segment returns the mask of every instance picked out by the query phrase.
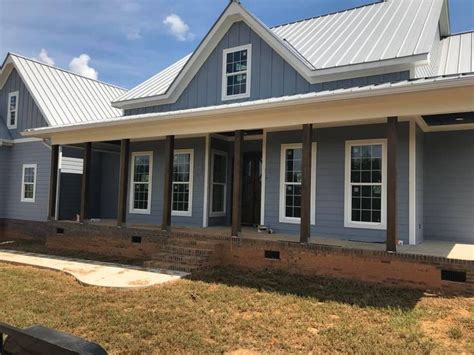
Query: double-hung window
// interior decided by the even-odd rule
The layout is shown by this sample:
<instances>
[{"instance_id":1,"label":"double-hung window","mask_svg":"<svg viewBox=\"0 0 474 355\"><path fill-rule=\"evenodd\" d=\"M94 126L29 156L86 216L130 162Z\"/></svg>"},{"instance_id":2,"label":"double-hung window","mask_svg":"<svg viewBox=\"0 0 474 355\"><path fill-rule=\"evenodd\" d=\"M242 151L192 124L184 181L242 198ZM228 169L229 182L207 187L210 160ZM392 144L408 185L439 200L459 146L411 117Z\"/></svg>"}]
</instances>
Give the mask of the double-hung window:
<instances>
[{"instance_id":1,"label":"double-hung window","mask_svg":"<svg viewBox=\"0 0 474 355\"><path fill-rule=\"evenodd\" d=\"M213 151L211 165L212 176L211 199L211 209L210 216L213 217L221 216L225 216L226 212L227 178L227 161L228 161L226 152L217 151Z\"/></svg>"},{"instance_id":2,"label":"double-hung window","mask_svg":"<svg viewBox=\"0 0 474 355\"><path fill-rule=\"evenodd\" d=\"M21 200L23 202L35 202L36 182L36 178L37 164L24 164L23 167L22 179Z\"/></svg>"},{"instance_id":3,"label":"double-hung window","mask_svg":"<svg viewBox=\"0 0 474 355\"><path fill-rule=\"evenodd\" d=\"M223 72L222 95L222 100L246 98L250 96L251 68L251 44L228 49L223 51Z\"/></svg>"},{"instance_id":4,"label":"double-hung window","mask_svg":"<svg viewBox=\"0 0 474 355\"><path fill-rule=\"evenodd\" d=\"M173 172L172 195L172 215L179 216L192 216L192 201L193 179L193 168L194 152L191 148L190 150L175 150L174 157Z\"/></svg>"},{"instance_id":5,"label":"double-hung window","mask_svg":"<svg viewBox=\"0 0 474 355\"><path fill-rule=\"evenodd\" d=\"M18 111L18 106L19 92L13 92L8 94L8 102L7 123L7 127L10 129L16 129L17 127Z\"/></svg>"},{"instance_id":6,"label":"double-hung window","mask_svg":"<svg viewBox=\"0 0 474 355\"><path fill-rule=\"evenodd\" d=\"M153 165L153 152L134 152L132 155L132 168L131 172L132 176L131 182L130 201L130 212L133 213L149 214L151 210L152 173Z\"/></svg>"},{"instance_id":7,"label":"double-hung window","mask_svg":"<svg viewBox=\"0 0 474 355\"><path fill-rule=\"evenodd\" d=\"M300 223L301 213L302 177L302 144L298 143L296 144L284 144L281 146L280 175L280 204L279 221L282 223ZM312 161L311 184L311 224L315 224L315 195L316 191L315 187L316 181L316 143L312 143Z\"/></svg>"},{"instance_id":8,"label":"double-hung window","mask_svg":"<svg viewBox=\"0 0 474 355\"><path fill-rule=\"evenodd\" d=\"M346 141L346 161L345 166L346 174L345 178L346 182L345 193L345 227L361 228L386 229L386 139L378 139L380 140L350 141Z\"/></svg>"}]
</instances>

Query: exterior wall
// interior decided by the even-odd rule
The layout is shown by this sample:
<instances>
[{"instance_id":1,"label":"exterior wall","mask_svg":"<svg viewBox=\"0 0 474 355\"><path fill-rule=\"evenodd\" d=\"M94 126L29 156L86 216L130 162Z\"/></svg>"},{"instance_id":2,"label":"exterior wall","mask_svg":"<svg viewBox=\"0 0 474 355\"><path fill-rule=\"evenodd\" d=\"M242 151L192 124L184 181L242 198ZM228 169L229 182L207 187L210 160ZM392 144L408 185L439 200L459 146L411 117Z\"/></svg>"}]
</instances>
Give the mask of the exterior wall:
<instances>
[{"instance_id":1,"label":"exterior wall","mask_svg":"<svg viewBox=\"0 0 474 355\"><path fill-rule=\"evenodd\" d=\"M5 217L6 201L7 195L7 176L4 172L7 168L9 161L9 155L12 148L10 147L0 147L0 219Z\"/></svg>"},{"instance_id":2,"label":"exterior wall","mask_svg":"<svg viewBox=\"0 0 474 355\"><path fill-rule=\"evenodd\" d=\"M128 193L127 224L151 224L160 225L162 222L163 200L164 172L164 164L165 158L164 154L165 148L165 140L158 141L132 142L130 145L130 153L144 151L153 151L153 166L152 181L151 204L151 214L140 214L130 213L130 192L131 180L129 186ZM172 224L176 225L191 226L202 226L203 216L204 180L204 165L205 137L197 137L199 138L179 139L175 140L175 149L194 149L193 193L192 210L192 216L188 217L178 216L172 216ZM132 169L132 164L130 161L130 169Z\"/></svg>"},{"instance_id":3,"label":"exterior wall","mask_svg":"<svg viewBox=\"0 0 474 355\"><path fill-rule=\"evenodd\" d=\"M418 126L416 129L416 222L415 220L416 230L415 241L417 244L423 241L424 235L424 133Z\"/></svg>"},{"instance_id":4,"label":"exterior wall","mask_svg":"<svg viewBox=\"0 0 474 355\"><path fill-rule=\"evenodd\" d=\"M474 129L465 131L430 133L426 134L424 148L426 153L424 157L424 239L438 239L463 242L474 243Z\"/></svg>"},{"instance_id":5,"label":"exterior wall","mask_svg":"<svg viewBox=\"0 0 474 355\"><path fill-rule=\"evenodd\" d=\"M176 102L171 104L152 106L137 109L125 110L125 115L144 113L168 111L191 108L225 104L237 101L242 101L262 99L318 91L330 90L385 82L405 80L409 78L409 71L401 72L320 83L311 85L262 39L243 22L238 22L233 24L227 33L219 43ZM222 54L224 49L245 45L251 43L252 45L251 82L250 97L246 99L222 101Z\"/></svg>"},{"instance_id":6,"label":"exterior wall","mask_svg":"<svg viewBox=\"0 0 474 355\"><path fill-rule=\"evenodd\" d=\"M386 125L366 125L336 128L330 128L318 129L314 131L313 140L317 142L316 191L315 211L316 215L315 224L310 227L312 236L375 242L384 242L386 238L386 230L379 230L348 228L344 228L345 159L345 140L386 138ZM291 143L300 143L302 134L300 130L281 132L268 132L267 137L267 159L265 209L265 224L278 233L284 233L295 234L299 233L299 224L279 223L280 167L280 153L282 144ZM401 123L399 131L398 164L398 238L408 243L409 195L408 170L409 166L408 153L408 123Z\"/></svg>"},{"instance_id":7,"label":"exterior wall","mask_svg":"<svg viewBox=\"0 0 474 355\"><path fill-rule=\"evenodd\" d=\"M3 217L10 219L18 219L36 221L43 221L47 220L49 197L50 157L50 148L46 146L43 142L31 142L29 143L17 143L8 149L7 163L4 170L2 164L1 174L5 187L3 191L3 198L0 200L3 205ZM23 164L37 164L36 187L35 202L21 202L22 168Z\"/></svg>"},{"instance_id":8,"label":"exterior wall","mask_svg":"<svg viewBox=\"0 0 474 355\"><path fill-rule=\"evenodd\" d=\"M20 132L28 128L33 128L47 126L47 124L44 118L15 68L11 73L4 86L0 91L0 118L7 124L8 97L9 93L17 91L19 92L17 128L9 131L13 139L21 138Z\"/></svg>"}]
</instances>

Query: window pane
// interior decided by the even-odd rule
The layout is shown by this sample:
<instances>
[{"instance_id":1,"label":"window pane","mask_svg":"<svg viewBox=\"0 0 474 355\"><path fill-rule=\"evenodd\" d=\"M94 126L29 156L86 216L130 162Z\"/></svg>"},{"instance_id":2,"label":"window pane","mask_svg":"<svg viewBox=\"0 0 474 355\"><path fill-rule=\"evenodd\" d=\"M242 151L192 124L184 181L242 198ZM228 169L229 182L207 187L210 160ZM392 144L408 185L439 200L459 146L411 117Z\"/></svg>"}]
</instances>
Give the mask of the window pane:
<instances>
[{"instance_id":1,"label":"window pane","mask_svg":"<svg viewBox=\"0 0 474 355\"><path fill-rule=\"evenodd\" d=\"M150 185L141 183L139 184L135 184L134 187L134 209L144 210L148 209L148 196L149 186Z\"/></svg>"},{"instance_id":2,"label":"window pane","mask_svg":"<svg viewBox=\"0 0 474 355\"><path fill-rule=\"evenodd\" d=\"M212 199L212 212L224 212L225 190L225 185L221 184L213 184Z\"/></svg>"},{"instance_id":3,"label":"window pane","mask_svg":"<svg viewBox=\"0 0 474 355\"><path fill-rule=\"evenodd\" d=\"M353 185L351 190L352 194L351 203L351 213L352 221L379 223L381 222L381 186L377 185L373 186L361 185Z\"/></svg>"},{"instance_id":4,"label":"window pane","mask_svg":"<svg viewBox=\"0 0 474 355\"><path fill-rule=\"evenodd\" d=\"M24 198L30 199L34 198L33 197L34 184L25 184L24 187Z\"/></svg>"},{"instance_id":5,"label":"window pane","mask_svg":"<svg viewBox=\"0 0 474 355\"><path fill-rule=\"evenodd\" d=\"M190 180L190 155L191 154L188 153L184 154L176 154L174 155L173 178L173 182L189 182Z\"/></svg>"},{"instance_id":6,"label":"window pane","mask_svg":"<svg viewBox=\"0 0 474 355\"><path fill-rule=\"evenodd\" d=\"M15 125L16 117L16 111L11 111L10 114L10 125Z\"/></svg>"},{"instance_id":7,"label":"window pane","mask_svg":"<svg viewBox=\"0 0 474 355\"><path fill-rule=\"evenodd\" d=\"M226 156L219 154L214 154L213 157L213 182L226 183L227 169L227 160Z\"/></svg>"},{"instance_id":8,"label":"window pane","mask_svg":"<svg viewBox=\"0 0 474 355\"><path fill-rule=\"evenodd\" d=\"M189 184L173 184L173 194L172 198L173 202L172 203L173 208L172 206L173 211L188 211L189 209Z\"/></svg>"},{"instance_id":9,"label":"window pane","mask_svg":"<svg viewBox=\"0 0 474 355\"><path fill-rule=\"evenodd\" d=\"M286 217L293 217L300 218L301 198L301 185L299 184L297 185L286 185L286 194L285 198L286 202Z\"/></svg>"},{"instance_id":10,"label":"window pane","mask_svg":"<svg viewBox=\"0 0 474 355\"><path fill-rule=\"evenodd\" d=\"M10 99L10 110L16 110L17 104L17 96L11 96Z\"/></svg>"}]
</instances>

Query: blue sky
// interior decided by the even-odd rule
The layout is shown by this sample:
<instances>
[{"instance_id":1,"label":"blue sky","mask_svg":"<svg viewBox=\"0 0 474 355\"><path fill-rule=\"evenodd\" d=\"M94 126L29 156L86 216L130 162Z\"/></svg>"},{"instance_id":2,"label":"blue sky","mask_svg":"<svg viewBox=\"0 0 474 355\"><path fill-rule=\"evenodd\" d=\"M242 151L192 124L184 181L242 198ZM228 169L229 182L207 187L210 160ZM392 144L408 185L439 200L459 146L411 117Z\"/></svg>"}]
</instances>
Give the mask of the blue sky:
<instances>
[{"instance_id":1,"label":"blue sky","mask_svg":"<svg viewBox=\"0 0 474 355\"><path fill-rule=\"evenodd\" d=\"M228 3L228 0L0 0L0 54L2 58L10 51L30 57L38 58L42 49L46 50L41 55L44 61L52 60L56 66L74 70L123 87L131 88L193 50ZM241 0L244 6L269 26L336 11L373 2L373 0ZM474 0L450 0L451 27L453 32L465 31L474 29Z\"/></svg>"}]
</instances>

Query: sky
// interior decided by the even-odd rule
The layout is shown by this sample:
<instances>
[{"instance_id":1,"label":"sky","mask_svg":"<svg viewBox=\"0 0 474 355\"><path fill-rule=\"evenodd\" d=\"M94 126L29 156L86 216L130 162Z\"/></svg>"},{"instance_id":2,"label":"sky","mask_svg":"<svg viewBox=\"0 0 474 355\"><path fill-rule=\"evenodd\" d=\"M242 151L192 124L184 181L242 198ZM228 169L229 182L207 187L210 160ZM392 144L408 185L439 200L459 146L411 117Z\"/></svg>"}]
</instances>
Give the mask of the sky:
<instances>
[{"instance_id":1,"label":"sky","mask_svg":"<svg viewBox=\"0 0 474 355\"><path fill-rule=\"evenodd\" d=\"M0 56L2 61L9 51L37 59L81 74L126 88L132 88L194 50L226 6L229 0L0 0ZM269 26L280 24L374 2L374 0L240 0L245 7ZM474 0L449 0L452 33L474 30Z\"/></svg>"}]
</instances>

